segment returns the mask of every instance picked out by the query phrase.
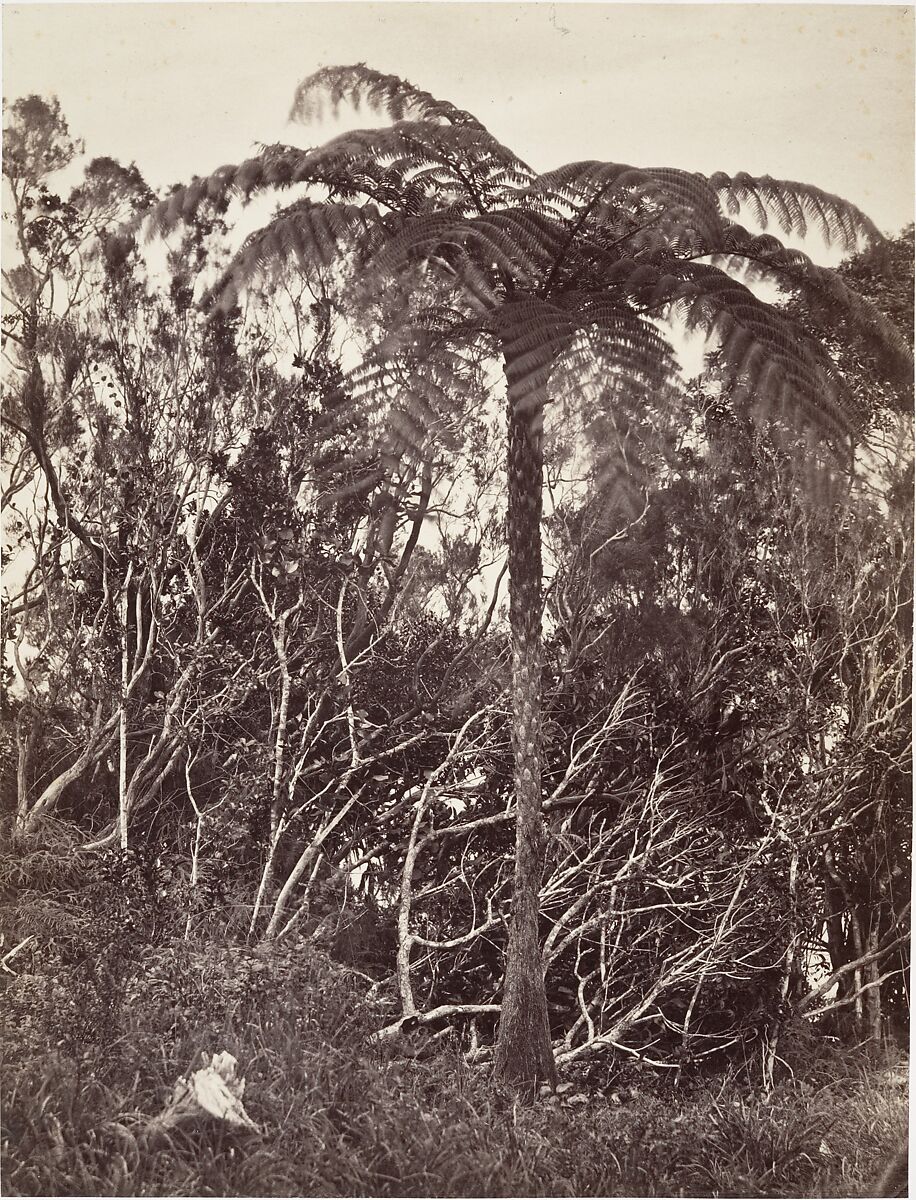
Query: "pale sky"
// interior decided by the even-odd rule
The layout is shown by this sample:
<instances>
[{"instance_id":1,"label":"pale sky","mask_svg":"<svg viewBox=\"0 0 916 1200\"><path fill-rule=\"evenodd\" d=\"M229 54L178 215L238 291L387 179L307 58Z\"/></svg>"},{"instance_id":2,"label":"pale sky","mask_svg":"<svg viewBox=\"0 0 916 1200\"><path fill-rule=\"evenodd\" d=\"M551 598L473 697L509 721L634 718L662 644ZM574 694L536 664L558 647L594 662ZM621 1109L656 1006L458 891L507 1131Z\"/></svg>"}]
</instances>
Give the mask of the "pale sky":
<instances>
[{"instance_id":1,"label":"pale sky","mask_svg":"<svg viewBox=\"0 0 916 1200\"><path fill-rule=\"evenodd\" d=\"M631 5L611 3L388 3L3 4L3 93L8 101L30 92L58 96L73 133L86 139L88 153L135 161L152 185L180 182L248 156L255 142L321 143L336 130L331 124L311 131L285 125L296 83L321 65L364 62L398 75L476 114L496 136L539 170L589 157L644 166L670 165L709 173L720 170L803 180L857 202L885 231L895 232L913 217L913 8L881 5Z\"/></svg>"}]
</instances>

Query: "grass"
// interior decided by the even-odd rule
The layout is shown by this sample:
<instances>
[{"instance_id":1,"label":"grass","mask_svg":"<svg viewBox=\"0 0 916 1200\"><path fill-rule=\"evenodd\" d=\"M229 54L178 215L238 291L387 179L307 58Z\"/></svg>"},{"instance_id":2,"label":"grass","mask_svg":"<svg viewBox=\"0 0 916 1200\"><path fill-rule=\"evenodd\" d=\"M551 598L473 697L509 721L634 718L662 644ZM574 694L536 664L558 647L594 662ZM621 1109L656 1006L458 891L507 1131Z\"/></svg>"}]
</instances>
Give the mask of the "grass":
<instances>
[{"instance_id":1,"label":"grass","mask_svg":"<svg viewBox=\"0 0 916 1200\"><path fill-rule=\"evenodd\" d=\"M898 1079L864 1059L834 1051L805 1049L806 1064L765 1096L734 1077L694 1082L678 1092L655 1076L596 1095L573 1109L554 1100L525 1109L491 1083L484 1070L469 1068L456 1045L443 1044L431 1057L417 1058L410 1042L376 1049L366 1039L390 1014L365 1004L366 982L305 945L269 955L237 948L176 945L145 953L140 960L101 973L77 964L48 978L23 975L6 985L6 1063L3 1080L3 1185L8 1195L616 1196L852 1196L869 1194L883 1162L906 1135L906 1094ZM244 1105L263 1133L238 1132L208 1117L167 1134L149 1137L144 1124L163 1108L178 1077L217 1049L234 1053L248 1082Z\"/></svg>"}]
</instances>

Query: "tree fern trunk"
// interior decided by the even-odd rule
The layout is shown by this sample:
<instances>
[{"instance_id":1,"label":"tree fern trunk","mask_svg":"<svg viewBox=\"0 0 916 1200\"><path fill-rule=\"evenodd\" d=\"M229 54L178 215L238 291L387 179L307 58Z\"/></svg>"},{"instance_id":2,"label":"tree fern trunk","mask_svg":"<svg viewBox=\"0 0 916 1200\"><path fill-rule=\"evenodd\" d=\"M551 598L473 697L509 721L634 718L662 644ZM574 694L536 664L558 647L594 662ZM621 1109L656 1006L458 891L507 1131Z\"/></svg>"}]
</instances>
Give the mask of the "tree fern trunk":
<instances>
[{"instance_id":1,"label":"tree fern trunk","mask_svg":"<svg viewBox=\"0 0 916 1200\"><path fill-rule=\"evenodd\" d=\"M130 568L123 583L123 590L120 602L121 657L120 696L118 778L118 827L120 848L125 851L128 847L128 815L127 806L128 784L128 699L129 657L128 628L131 609L130 602Z\"/></svg>"},{"instance_id":2,"label":"tree fern trunk","mask_svg":"<svg viewBox=\"0 0 916 1200\"><path fill-rule=\"evenodd\" d=\"M542 413L516 401L508 362L509 389L508 406L508 550L512 660L512 737L517 814L513 901L495 1066L497 1077L531 1094L539 1081L555 1082L556 1075L549 1030L539 930L539 894L543 870L544 836L541 808L541 609Z\"/></svg>"}]
</instances>

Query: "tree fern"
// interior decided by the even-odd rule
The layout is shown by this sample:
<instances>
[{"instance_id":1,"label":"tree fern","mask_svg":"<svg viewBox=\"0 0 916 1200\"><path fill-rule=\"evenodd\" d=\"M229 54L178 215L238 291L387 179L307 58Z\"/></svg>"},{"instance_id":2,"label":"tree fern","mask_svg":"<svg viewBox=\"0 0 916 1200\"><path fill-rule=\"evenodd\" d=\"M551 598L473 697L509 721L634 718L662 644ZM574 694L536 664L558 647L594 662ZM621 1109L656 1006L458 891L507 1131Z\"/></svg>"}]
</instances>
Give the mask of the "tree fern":
<instances>
[{"instance_id":1,"label":"tree fern","mask_svg":"<svg viewBox=\"0 0 916 1200\"><path fill-rule=\"evenodd\" d=\"M897 331L843 282L768 232L803 237L811 228L846 251L880 240L874 225L852 204L808 185L788 181L584 161L538 175L490 134L474 116L393 76L360 65L322 69L299 86L291 116L306 122L345 105L365 106L391 123L382 128L342 134L319 148L266 147L257 157L181 188L150 215L149 230L162 235L206 202L220 205L298 186L306 192L246 241L205 300L229 308L246 288L283 273L335 272L337 283L365 299L403 291L403 302L363 361L351 373L328 430L356 403L369 411L381 453L420 456L428 442L452 430L461 404L454 382L473 356L488 352L505 360L508 446L508 525L517 827L515 894L496 1065L503 1078L528 1086L553 1074L538 946L538 889L544 845L540 811L540 671L542 430L544 406L575 387L591 416L585 423L599 444L621 401L644 406L673 394L677 360L662 324L672 318L711 341L737 401L760 413L792 417L815 434L808 442L848 446L865 419L824 348L748 285L763 279L804 298L826 322L840 311L899 372L909 355ZM596 446L596 485L615 490L634 463L610 444ZM751 235L735 219L748 212L763 233Z\"/></svg>"}]
</instances>

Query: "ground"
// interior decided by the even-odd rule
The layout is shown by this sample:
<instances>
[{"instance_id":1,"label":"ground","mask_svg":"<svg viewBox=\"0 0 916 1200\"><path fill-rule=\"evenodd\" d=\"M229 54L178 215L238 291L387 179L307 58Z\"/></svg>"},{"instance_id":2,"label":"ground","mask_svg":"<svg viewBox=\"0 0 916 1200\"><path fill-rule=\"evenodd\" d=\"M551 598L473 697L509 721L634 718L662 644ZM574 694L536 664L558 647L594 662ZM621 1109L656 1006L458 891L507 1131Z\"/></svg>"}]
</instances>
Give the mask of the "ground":
<instances>
[{"instance_id":1,"label":"ground","mask_svg":"<svg viewBox=\"0 0 916 1200\"><path fill-rule=\"evenodd\" d=\"M491 1083L486 1065L468 1066L456 1038L420 1048L408 1040L375 1047L368 1039L386 1016L365 1002L366 979L302 947L267 954L223 946L161 946L128 964L58 966L55 976L28 971L5 982L6 1063L3 1081L3 1183L8 1195L72 1195L675 1196L870 1196L883 1167L906 1137L907 1064L899 1051L868 1055L807 1034L787 1036L773 1089L764 1092L759 1062L737 1063L713 1076L682 1078L610 1064L605 1087L567 1077L559 1093L526 1108ZM178 1080L222 1050L234 1054L248 1083L243 1103L259 1130L238 1129L205 1115L163 1132L149 1124L168 1102Z\"/></svg>"}]
</instances>

